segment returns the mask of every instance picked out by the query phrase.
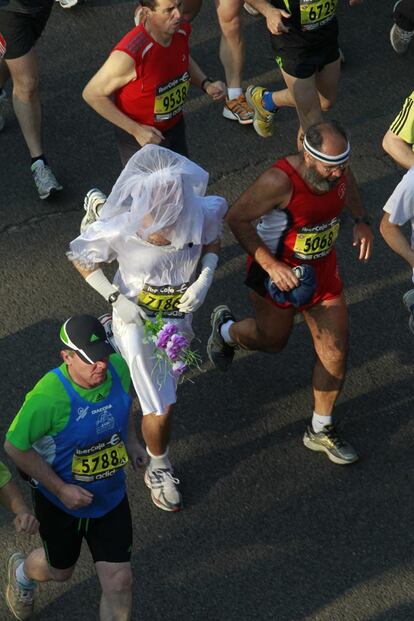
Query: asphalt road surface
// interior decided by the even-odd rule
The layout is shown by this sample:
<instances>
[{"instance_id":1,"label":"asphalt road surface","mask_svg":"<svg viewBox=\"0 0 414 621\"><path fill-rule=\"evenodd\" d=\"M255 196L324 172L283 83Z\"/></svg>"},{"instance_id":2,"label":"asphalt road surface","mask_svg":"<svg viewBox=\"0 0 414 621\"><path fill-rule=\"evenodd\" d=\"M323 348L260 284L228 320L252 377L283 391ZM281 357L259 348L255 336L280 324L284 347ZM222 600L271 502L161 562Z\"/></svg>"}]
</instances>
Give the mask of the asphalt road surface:
<instances>
[{"instance_id":1,"label":"asphalt road surface","mask_svg":"<svg viewBox=\"0 0 414 621\"><path fill-rule=\"evenodd\" d=\"M359 264L351 242L352 222L345 216L337 245L351 318L351 345L347 380L335 414L345 436L360 451L361 461L349 467L337 466L304 448L301 437L311 412L310 379L314 353L304 323L297 323L287 349L279 355L238 354L230 373L222 375L205 362L202 373L181 387L176 414L172 459L181 483L186 508L179 514L166 514L153 506L141 475L128 474L135 532L134 569L134 620L145 621L407 621L414 618L412 467L413 433L413 342L400 296L410 285L410 270L384 245L377 232L375 253L368 265ZM11 110L7 115L7 126L0 138L0 299L1 433L5 432L27 391L42 374L58 363L58 327L71 313L101 313L107 309L101 298L83 282L64 256L70 240L77 235L84 193L94 185L108 192L121 169L111 127L81 102L80 91L113 46L132 25L133 2L91 0L68 12L56 5L45 35L38 46L45 120L45 150L64 191L52 201L39 201L30 174L28 154ZM344 0L340 9L341 45L346 57L338 104L329 115L340 120L351 134L352 164L376 230L385 201L403 173L381 150L381 138L413 86L414 48L403 58L394 54L388 40L393 0L371 1L350 9ZM294 110L280 110L275 137L264 141L251 129L223 119L218 106L194 88L186 109L191 156L211 173L210 191L234 200L275 158L294 152L297 122ZM98 617L99 587L86 546L73 580L64 585L42 585L36 602L37 621L87 621ZM207 300L194 322L204 360L210 312L217 303L229 303L239 318L251 313L243 277L245 255L227 230L219 270ZM283 85L273 60L263 19L244 16L247 53L245 84ZM218 58L219 35L213 3L208 0L194 23L192 53L211 76L224 78ZM6 559L17 547L29 551L38 540L15 536L8 514L0 512L0 587L4 591ZM3 600L0 604L0 621L10 619Z\"/></svg>"}]
</instances>

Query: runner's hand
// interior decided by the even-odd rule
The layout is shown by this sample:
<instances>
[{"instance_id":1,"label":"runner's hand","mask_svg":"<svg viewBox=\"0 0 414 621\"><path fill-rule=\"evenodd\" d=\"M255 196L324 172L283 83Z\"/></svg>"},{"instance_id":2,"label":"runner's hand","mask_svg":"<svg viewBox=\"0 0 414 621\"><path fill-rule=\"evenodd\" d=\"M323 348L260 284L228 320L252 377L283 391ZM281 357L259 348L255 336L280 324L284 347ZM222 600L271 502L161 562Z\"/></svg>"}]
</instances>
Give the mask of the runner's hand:
<instances>
[{"instance_id":1,"label":"runner's hand","mask_svg":"<svg viewBox=\"0 0 414 621\"><path fill-rule=\"evenodd\" d=\"M271 34L276 35L280 35L289 32L289 28L282 22L282 17L288 19L291 17L291 14L284 10L277 9L269 6L269 8L264 15L266 19L267 27Z\"/></svg>"},{"instance_id":2,"label":"runner's hand","mask_svg":"<svg viewBox=\"0 0 414 621\"><path fill-rule=\"evenodd\" d=\"M213 101L219 101L224 99L226 95L226 88L224 83L220 81L215 81L208 84L205 88L205 92L210 96Z\"/></svg>"},{"instance_id":3,"label":"runner's hand","mask_svg":"<svg viewBox=\"0 0 414 621\"><path fill-rule=\"evenodd\" d=\"M137 127L133 135L139 144L143 146L150 144L160 145L165 138L163 134L157 128L147 125L137 124Z\"/></svg>"},{"instance_id":4,"label":"runner's hand","mask_svg":"<svg viewBox=\"0 0 414 621\"><path fill-rule=\"evenodd\" d=\"M23 533L32 535L38 532L39 523L34 515L27 509L25 509L17 513L13 522L17 533Z\"/></svg>"},{"instance_id":5,"label":"runner's hand","mask_svg":"<svg viewBox=\"0 0 414 621\"><path fill-rule=\"evenodd\" d=\"M70 484L64 484L61 488L58 494L58 497L67 509L74 510L87 506L91 504L93 500L93 495L90 491L86 490L79 486Z\"/></svg>"},{"instance_id":6,"label":"runner's hand","mask_svg":"<svg viewBox=\"0 0 414 621\"><path fill-rule=\"evenodd\" d=\"M299 286L300 282L294 273L291 267L284 263L279 261L273 266L268 270L268 274L277 287L282 291L289 291Z\"/></svg>"},{"instance_id":7,"label":"runner's hand","mask_svg":"<svg viewBox=\"0 0 414 621\"><path fill-rule=\"evenodd\" d=\"M127 442L126 446L129 460L135 472L147 465L148 461L148 455L146 451L139 442L138 440L134 439Z\"/></svg>"},{"instance_id":8,"label":"runner's hand","mask_svg":"<svg viewBox=\"0 0 414 621\"><path fill-rule=\"evenodd\" d=\"M201 261L202 269L198 278L183 294L178 305L178 309L182 312L186 313L195 312L203 303L206 297L208 291L213 281L215 269L216 269L218 261L217 253L209 252L202 257Z\"/></svg>"},{"instance_id":9,"label":"runner's hand","mask_svg":"<svg viewBox=\"0 0 414 621\"><path fill-rule=\"evenodd\" d=\"M131 301L124 295L120 294L117 299L112 305L116 310L120 318L127 324L132 323L136 323L140 324L146 321L147 317L144 311L135 303Z\"/></svg>"},{"instance_id":10,"label":"runner's hand","mask_svg":"<svg viewBox=\"0 0 414 621\"><path fill-rule=\"evenodd\" d=\"M372 251L374 236L370 226L362 222L361 222L354 225L353 232L353 246L359 246L359 260L366 261L370 258Z\"/></svg>"}]
</instances>

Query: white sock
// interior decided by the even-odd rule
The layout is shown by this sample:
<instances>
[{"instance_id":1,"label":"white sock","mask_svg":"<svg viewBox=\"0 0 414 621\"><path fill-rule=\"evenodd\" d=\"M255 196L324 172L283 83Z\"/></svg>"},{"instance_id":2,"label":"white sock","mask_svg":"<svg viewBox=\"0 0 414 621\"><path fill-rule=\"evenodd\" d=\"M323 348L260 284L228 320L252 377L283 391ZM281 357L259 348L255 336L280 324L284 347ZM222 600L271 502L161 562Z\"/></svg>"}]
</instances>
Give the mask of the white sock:
<instances>
[{"instance_id":1,"label":"white sock","mask_svg":"<svg viewBox=\"0 0 414 621\"><path fill-rule=\"evenodd\" d=\"M25 589L31 589L35 588L36 583L32 580L28 578L27 577L24 572L24 561L17 567L16 572L16 579L19 585L20 586Z\"/></svg>"},{"instance_id":2,"label":"white sock","mask_svg":"<svg viewBox=\"0 0 414 621\"><path fill-rule=\"evenodd\" d=\"M169 453L168 446L164 454L160 455L155 455L151 453L148 447L145 448L150 458L149 470L152 470L170 468L172 468L171 463L168 457L168 451Z\"/></svg>"},{"instance_id":3,"label":"white sock","mask_svg":"<svg viewBox=\"0 0 414 621\"><path fill-rule=\"evenodd\" d=\"M332 416L330 415L320 415L313 411L312 422L312 426L315 433L319 433L325 427L332 424Z\"/></svg>"},{"instance_id":4,"label":"white sock","mask_svg":"<svg viewBox=\"0 0 414 621\"><path fill-rule=\"evenodd\" d=\"M227 89L228 95L228 99L230 100L238 98L241 94L242 96L243 91L241 87L233 87Z\"/></svg>"},{"instance_id":5,"label":"white sock","mask_svg":"<svg viewBox=\"0 0 414 621\"><path fill-rule=\"evenodd\" d=\"M230 328L233 323L236 323L232 320L229 320L223 324L220 328L220 333L225 342L230 345L235 345L235 343L232 339L229 332Z\"/></svg>"}]
</instances>

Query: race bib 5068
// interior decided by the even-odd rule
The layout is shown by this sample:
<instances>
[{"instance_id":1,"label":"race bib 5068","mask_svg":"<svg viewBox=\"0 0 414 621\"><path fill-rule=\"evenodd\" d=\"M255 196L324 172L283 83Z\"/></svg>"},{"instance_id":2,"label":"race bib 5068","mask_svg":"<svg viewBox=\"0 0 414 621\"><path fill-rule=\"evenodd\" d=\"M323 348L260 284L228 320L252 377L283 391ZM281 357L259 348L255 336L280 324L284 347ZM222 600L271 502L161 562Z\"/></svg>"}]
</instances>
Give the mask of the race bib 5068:
<instances>
[{"instance_id":1,"label":"race bib 5068","mask_svg":"<svg viewBox=\"0 0 414 621\"><path fill-rule=\"evenodd\" d=\"M327 23L334 17L336 10L337 0L300 0L300 13L302 30L312 30L318 28Z\"/></svg>"},{"instance_id":2,"label":"race bib 5068","mask_svg":"<svg viewBox=\"0 0 414 621\"><path fill-rule=\"evenodd\" d=\"M294 256L301 259L318 259L328 255L331 250L338 235L340 224L338 218L331 219L331 221L311 226L305 226L298 229L294 246Z\"/></svg>"}]
</instances>

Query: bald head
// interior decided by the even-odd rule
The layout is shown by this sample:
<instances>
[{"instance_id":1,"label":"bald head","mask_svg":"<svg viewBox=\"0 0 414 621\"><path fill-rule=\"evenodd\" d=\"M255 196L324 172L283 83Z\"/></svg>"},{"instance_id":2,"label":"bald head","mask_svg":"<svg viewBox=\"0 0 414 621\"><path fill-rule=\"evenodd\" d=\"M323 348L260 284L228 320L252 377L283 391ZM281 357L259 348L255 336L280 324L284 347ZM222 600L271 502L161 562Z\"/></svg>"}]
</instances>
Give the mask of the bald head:
<instances>
[{"instance_id":1,"label":"bald head","mask_svg":"<svg viewBox=\"0 0 414 621\"><path fill-rule=\"evenodd\" d=\"M309 127L305 134L305 138L308 145L313 149L329 156L335 156L345 152L348 147L348 138L345 131L339 123L335 121L327 121L314 124Z\"/></svg>"}]
</instances>

